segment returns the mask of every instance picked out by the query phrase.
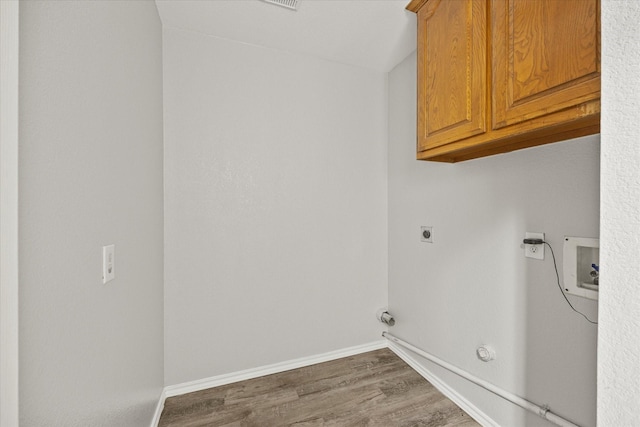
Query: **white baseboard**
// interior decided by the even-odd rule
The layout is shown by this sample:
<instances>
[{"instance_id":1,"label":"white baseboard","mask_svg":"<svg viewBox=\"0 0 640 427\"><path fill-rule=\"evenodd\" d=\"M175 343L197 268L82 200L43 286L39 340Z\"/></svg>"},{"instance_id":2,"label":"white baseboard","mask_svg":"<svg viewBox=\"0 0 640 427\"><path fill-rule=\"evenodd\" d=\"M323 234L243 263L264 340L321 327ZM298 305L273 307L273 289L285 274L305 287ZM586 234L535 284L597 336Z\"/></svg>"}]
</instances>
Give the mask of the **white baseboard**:
<instances>
[{"instance_id":1,"label":"white baseboard","mask_svg":"<svg viewBox=\"0 0 640 427\"><path fill-rule=\"evenodd\" d=\"M151 427L157 427L159 423L162 412L164 407L164 403L167 397L166 394L165 389L163 389L160 395L154 414L151 424Z\"/></svg>"},{"instance_id":2,"label":"white baseboard","mask_svg":"<svg viewBox=\"0 0 640 427\"><path fill-rule=\"evenodd\" d=\"M355 355L387 347L387 340L383 340L312 356L292 360L265 366L207 378L165 387L161 394L151 423L151 427L157 427L167 398L241 381L260 377L312 365Z\"/></svg>"},{"instance_id":3,"label":"white baseboard","mask_svg":"<svg viewBox=\"0 0 640 427\"><path fill-rule=\"evenodd\" d=\"M480 424L485 427L500 427L495 421L419 363L408 353L398 346L386 339L370 343L312 356L292 360L265 366L178 384L165 387L161 394L154 416L151 427L157 427L164 405L166 398L220 386L282 372L355 355L387 347L430 383L444 395L456 404Z\"/></svg>"},{"instance_id":4,"label":"white baseboard","mask_svg":"<svg viewBox=\"0 0 640 427\"><path fill-rule=\"evenodd\" d=\"M164 392L165 397L171 397L246 380L299 368L371 351L387 347L386 339L370 343L312 356L292 360L256 368L225 374L165 387Z\"/></svg>"},{"instance_id":5,"label":"white baseboard","mask_svg":"<svg viewBox=\"0 0 640 427\"><path fill-rule=\"evenodd\" d=\"M478 408L468 400L419 363L409 353L389 340L386 346L418 373L429 382L444 395L456 404L470 416L480 424L485 427L500 427L498 423Z\"/></svg>"}]
</instances>

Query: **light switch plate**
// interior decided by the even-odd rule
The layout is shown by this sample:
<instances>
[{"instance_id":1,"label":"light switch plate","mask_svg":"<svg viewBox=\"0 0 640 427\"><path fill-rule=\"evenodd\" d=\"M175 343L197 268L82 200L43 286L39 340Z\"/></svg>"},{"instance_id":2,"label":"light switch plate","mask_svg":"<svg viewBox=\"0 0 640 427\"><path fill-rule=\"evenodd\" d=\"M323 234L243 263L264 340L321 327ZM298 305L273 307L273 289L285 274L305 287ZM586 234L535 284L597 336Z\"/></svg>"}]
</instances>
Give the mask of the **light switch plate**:
<instances>
[{"instance_id":1,"label":"light switch plate","mask_svg":"<svg viewBox=\"0 0 640 427\"><path fill-rule=\"evenodd\" d=\"M545 244L540 244L536 245L524 244L525 253L525 257L541 260L544 260L544 254ZM532 232L525 232L525 238L543 239L543 242L545 238L544 233Z\"/></svg>"},{"instance_id":2,"label":"light switch plate","mask_svg":"<svg viewBox=\"0 0 640 427\"><path fill-rule=\"evenodd\" d=\"M115 245L109 245L103 247L103 285L115 278Z\"/></svg>"}]
</instances>

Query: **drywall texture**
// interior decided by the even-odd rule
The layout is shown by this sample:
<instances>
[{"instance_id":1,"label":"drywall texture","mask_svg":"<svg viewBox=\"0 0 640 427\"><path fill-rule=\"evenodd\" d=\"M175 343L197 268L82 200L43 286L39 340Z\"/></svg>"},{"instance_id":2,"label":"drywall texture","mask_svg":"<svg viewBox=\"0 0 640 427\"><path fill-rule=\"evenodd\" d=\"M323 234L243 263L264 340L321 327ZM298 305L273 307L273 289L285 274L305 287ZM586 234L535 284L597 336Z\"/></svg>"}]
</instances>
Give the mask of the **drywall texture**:
<instances>
[{"instance_id":1,"label":"drywall texture","mask_svg":"<svg viewBox=\"0 0 640 427\"><path fill-rule=\"evenodd\" d=\"M386 301L386 75L335 63L182 31L164 28L165 150L165 329L166 385L174 384L308 356L379 340L381 329L374 311Z\"/></svg>"},{"instance_id":2,"label":"drywall texture","mask_svg":"<svg viewBox=\"0 0 640 427\"><path fill-rule=\"evenodd\" d=\"M640 3L634 0L622 1L604 0L602 4L602 69L603 73L602 94L602 108L601 233L601 263L603 268L598 351L598 426L640 426L640 335L640 290L640 196L640 128L637 123L640 110L640 37L636 26L640 19Z\"/></svg>"},{"instance_id":3,"label":"drywall texture","mask_svg":"<svg viewBox=\"0 0 640 427\"><path fill-rule=\"evenodd\" d=\"M162 70L161 25L154 2L82 1L20 1L20 150L19 154L20 338L20 426L149 426L163 385L163 287ZM106 285L102 285L102 245L115 244L116 279Z\"/></svg>"},{"instance_id":4,"label":"drywall texture","mask_svg":"<svg viewBox=\"0 0 640 427\"><path fill-rule=\"evenodd\" d=\"M19 42L19 2L0 2L0 426L17 426L19 422L18 397L18 261L18 111L18 82L19 68L18 64Z\"/></svg>"},{"instance_id":5,"label":"drywall texture","mask_svg":"<svg viewBox=\"0 0 640 427\"><path fill-rule=\"evenodd\" d=\"M596 382L596 327L571 310L563 298L557 285L552 257L548 250L544 261L526 259L521 244L526 231L543 232L554 249L562 277L563 236L599 237L599 137L595 136L456 164L415 161L416 57L414 53L395 68L389 75L389 308L396 318L396 326L389 329L393 334L475 375L540 405L548 404L555 413L584 426L595 426ZM527 413L424 361L424 365L501 425L545 425L546 421ZM597 320L597 302L569 296L575 307ZM475 350L479 344L490 344L496 351L496 360L486 364L476 358ZM433 227L433 244L420 243L420 228L424 225Z\"/></svg>"}]
</instances>

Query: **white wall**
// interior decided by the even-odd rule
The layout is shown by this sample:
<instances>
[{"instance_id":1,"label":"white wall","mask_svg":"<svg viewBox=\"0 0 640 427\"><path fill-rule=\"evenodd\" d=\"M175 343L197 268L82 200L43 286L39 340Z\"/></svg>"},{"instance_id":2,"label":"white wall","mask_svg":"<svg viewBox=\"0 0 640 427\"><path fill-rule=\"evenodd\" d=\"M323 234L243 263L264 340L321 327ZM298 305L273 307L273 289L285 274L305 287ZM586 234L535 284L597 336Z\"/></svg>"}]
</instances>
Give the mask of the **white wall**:
<instances>
[{"instance_id":1,"label":"white wall","mask_svg":"<svg viewBox=\"0 0 640 427\"><path fill-rule=\"evenodd\" d=\"M0 426L16 426L19 421L18 394L18 257L18 118L19 34L19 2L0 2Z\"/></svg>"},{"instance_id":2,"label":"white wall","mask_svg":"<svg viewBox=\"0 0 640 427\"><path fill-rule=\"evenodd\" d=\"M601 254L603 267L598 353L598 426L640 426L640 327L640 249L640 153L638 116L640 112L640 35L637 30L637 23L640 19L640 3L634 0L624 1L604 0L602 4L602 68L603 72L602 95L602 149Z\"/></svg>"},{"instance_id":3,"label":"white wall","mask_svg":"<svg viewBox=\"0 0 640 427\"><path fill-rule=\"evenodd\" d=\"M548 404L554 412L584 426L595 426L596 384L596 327L569 309L558 288L549 250L544 261L525 259L521 245L525 231L542 231L552 245L562 274L563 236L599 237L599 136L594 136L457 164L415 161L416 57L414 53L395 68L389 77L389 306L397 321L391 332L403 339L505 389L541 405ZM530 415L424 361L424 365L502 425L544 425L545 421L534 415ZM482 343L492 345L498 354L495 361L485 364L476 358L475 349ZM575 306L593 319L597 318L595 301L569 296ZM434 226L434 244L420 243L420 225Z\"/></svg>"},{"instance_id":4,"label":"white wall","mask_svg":"<svg viewBox=\"0 0 640 427\"><path fill-rule=\"evenodd\" d=\"M165 152L165 382L169 385L294 359L380 340L381 328L374 316L376 309L386 303L387 252L386 179L386 75L307 57L177 30L164 28Z\"/></svg>"},{"instance_id":5,"label":"white wall","mask_svg":"<svg viewBox=\"0 0 640 427\"><path fill-rule=\"evenodd\" d=\"M20 426L148 426L163 385L163 303L162 74L161 25L154 2L20 1L20 150L19 154L20 364ZM116 245L116 279L107 285L101 284L101 246L109 244Z\"/></svg>"}]
</instances>

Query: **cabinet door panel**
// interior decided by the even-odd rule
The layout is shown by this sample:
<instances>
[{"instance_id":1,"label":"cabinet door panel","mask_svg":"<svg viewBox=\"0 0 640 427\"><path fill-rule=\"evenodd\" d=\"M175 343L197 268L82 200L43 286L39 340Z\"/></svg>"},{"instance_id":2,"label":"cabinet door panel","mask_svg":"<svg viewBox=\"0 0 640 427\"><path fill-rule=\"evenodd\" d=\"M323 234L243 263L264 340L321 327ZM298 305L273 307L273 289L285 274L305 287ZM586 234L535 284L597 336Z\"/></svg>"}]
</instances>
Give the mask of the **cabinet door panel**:
<instances>
[{"instance_id":1,"label":"cabinet door panel","mask_svg":"<svg viewBox=\"0 0 640 427\"><path fill-rule=\"evenodd\" d=\"M418 151L435 147L485 132L486 128L487 91L486 64L486 0L430 0L418 13Z\"/></svg>"},{"instance_id":2,"label":"cabinet door panel","mask_svg":"<svg viewBox=\"0 0 640 427\"><path fill-rule=\"evenodd\" d=\"M492 86L493 130L584 103L600 97L600 67L599 0L493 0L492 13L492 48L493 82Z\"/></svg>"}]
</instances>

